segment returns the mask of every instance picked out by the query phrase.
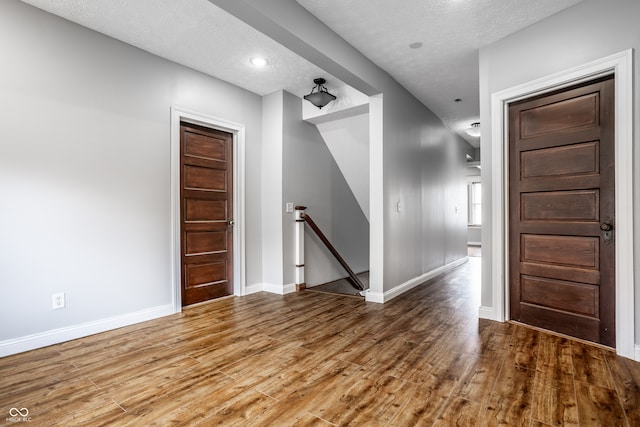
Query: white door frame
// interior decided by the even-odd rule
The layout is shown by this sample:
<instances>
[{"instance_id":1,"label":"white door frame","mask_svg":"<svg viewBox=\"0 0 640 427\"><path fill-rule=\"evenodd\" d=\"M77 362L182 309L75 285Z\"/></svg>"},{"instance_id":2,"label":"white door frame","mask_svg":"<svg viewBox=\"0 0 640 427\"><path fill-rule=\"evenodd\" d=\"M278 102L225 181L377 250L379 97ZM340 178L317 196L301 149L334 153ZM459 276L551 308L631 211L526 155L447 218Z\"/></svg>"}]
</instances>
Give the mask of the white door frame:
<instances>
[{"instance_id":1,"label":"white door frame","mask_svg":"<svg viewBox=\"0 0 640 427\"><path fill-rule=\"evenodd\" d=\"M492 200L492 283L493 309L491 314L492 320L503 321L509 316L508 261L509 248L508 243L508 110L509 103L585 81L601 76L613 74L615 78L615 189L616 256L616 324L616 349L619 355L635 359L634 286L633 251L633 53L630 49L586 64L498 92L491 94L491 130L492 134L491 149L491 160L493 167L491 178ZM483 318L489 313L484 309Z\"/></svg>"},{"instance_id":2,"label":"white door frame","mask_svg":"<svg viewBox=\"0 0 640 427\"><path fill-rule=\"evenodd\" d=\"M171 265L172 301L174 312L182 311L181 296L181 268L180 221L181 217L180 206L180 122L186 122L228 132L233 134L233 201L234 205L233 252L233 282L234 295L241 296L245 294L246 283L245 272L245 211L244 207L245 199L245 129L244 125L192 111L180 107L172 106L170 127L171 135L170 150L171 184Z\"/></svg>"}]
</instances>

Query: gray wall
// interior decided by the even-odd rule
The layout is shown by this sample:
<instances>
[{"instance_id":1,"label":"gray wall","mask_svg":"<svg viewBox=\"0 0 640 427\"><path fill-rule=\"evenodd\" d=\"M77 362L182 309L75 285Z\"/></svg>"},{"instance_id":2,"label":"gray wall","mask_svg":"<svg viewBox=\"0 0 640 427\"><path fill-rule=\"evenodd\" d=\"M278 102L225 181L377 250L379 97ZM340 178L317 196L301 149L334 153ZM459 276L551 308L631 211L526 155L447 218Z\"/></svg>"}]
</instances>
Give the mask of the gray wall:
<instances>
[{"instance_id":1,"label":"gray wall","mask_svg":"<svg viewBox=\"0 0 640 427\"><path fill-rule=\"evenodd\" d=\"M369 146L369 114L361 114L345 118L325 122L316 125L322 137L355 196L368 222L370 207L369 199L370 195L369 175L370 171Z\"/></svg>"},{"instance_id":2,"label":"gray wall","mask_svg":"<svg viewBox=\"0 0 640 427\"><path fill-rule=\"evenodd\" d=\"M302 104L303 100L286 92L280 92L284 101L283 116L283 201L306 206L309 214L355 272L361 272L369 269L369 224L335 160L315 125L302 121ZM311 286L348 276L345 272L317 237L306 226L305 239L305 282ZM290 213L283 213L284 273L284 284L295 283L294 236L294 215Z\"/></svg>"},{"instance_id":3,"label":"gray wall","mask_svg":"<svg viewBox=\"0 0 640 427\"><path fill-rule=\"evenodd\" d=\"M398 88L384 93L384 292L398 285L444 265L466 256L466 180L465 155L467 144L447 130L433 113L403 90ZM399 202L400 212L396 209Z\"/></svg>"},{"instance_id":4,"label":"gray wall","mask_svg":"<svg viewBox=\"0 0 640 427\"><path fill-rule=\"evenodd\" d=\"M0 116L0 276L0 341L161 306L171 303L170 266L170 107L174 105L246 125L247 285L262 281L260 177L261 163L261 99L254 94L164 60L14 0L0 1ZM67 309L51 310L51 294L66 291Z\"/></svg>"},{"instance_id":5,"label":"gray wall","mask_svg":"<svg viewBox=\"0 0 640 427\"><path fill-rule=\"evenodd\" d=\"M370 149L371 173L370 188L371 290L377 293L390 290L434 268L464 256L466 244L466 215L462 212L454 215L455 206L464 207L466 198L464 191L464 170L458 185L458 161L456 152L473 151L470 146L451 134L429 109L420 103L392 78L294 0L209 0L261 31L355 89L375 99L370 104ZM399 200L401 204L401 212L397 213L394 208ZM423 219L423 207L430 210ZM446 162L440 170L437 161ZM465 162L463 153L460 161Z\"/></svg>"},{"instance_id":6,"label":"gray wall","mask_svg":"<svg viewBox=\"0 0 640 427\"><path fill-rule=\"evenodd\" d=\"M262 193L261 197L262 209L262 262L263 284L268 287L273 287L274 291L283 292L284 281L283 250L283 233L282 214L284 203L282 198L283 156L283 99L282 92L278 91L263 97L262 160Z\"/></svg>"},{"instance_id":7,"label":"gray wall","mask_svg":"<svg viewBox=\"0 0 640 427\"><path fill-rule=\"evenodd\" d=\"M634 103L636 110L634 120L634 146L640 146L640 121L637 111L640 99L640 61L638 53L640 46L640 2L633 0L604 1L600 0L585 0L578 4L480 50L480 77L481 123L491 123L490 102L491 93L521 84L631 48L635 49L634 80ZM482 293L482 305L490 307L492 303L492 283L491 268L492 232L491 225L488 221L483 224ZM491 159L491 129L487 126L482 127L482 183L491 183L492 170ZM640 164L640 150L634 149L634 158L634 183L634 211L638 212L640 200L640 187L638 171ZM640 342L640 287L635 283L636 313L635 319L636 343ZM486 184L483 188L483 218L491 218L491 189ZM640 219L636 214L634 241L637 254L640 234ZM636 282L640 269L640 261L637 256L635 260Z\"/></svg>"}]
</instances>

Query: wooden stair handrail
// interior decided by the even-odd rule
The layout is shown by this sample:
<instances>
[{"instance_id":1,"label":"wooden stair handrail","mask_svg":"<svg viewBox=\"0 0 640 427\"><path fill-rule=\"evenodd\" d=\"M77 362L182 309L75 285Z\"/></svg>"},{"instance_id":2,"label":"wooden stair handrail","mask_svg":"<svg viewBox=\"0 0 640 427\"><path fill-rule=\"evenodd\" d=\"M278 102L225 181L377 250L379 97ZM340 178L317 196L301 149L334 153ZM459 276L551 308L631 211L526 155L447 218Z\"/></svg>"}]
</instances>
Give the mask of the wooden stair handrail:
<instances>
[{"instance_id":1,"label":"wooden stair handrail","mask_svg":"<svg viewBox=\"0 0 640 427\"><path fill-rule=\"evenodd\" d=\"M317 225L307 213L303 212L302 211L301 216L305 221L334 256L341 265L347 272L351 280L354 287L360 291L364 291L365 288L356 275L335 248L329 241Z\"/></svg>"}]
</instances>

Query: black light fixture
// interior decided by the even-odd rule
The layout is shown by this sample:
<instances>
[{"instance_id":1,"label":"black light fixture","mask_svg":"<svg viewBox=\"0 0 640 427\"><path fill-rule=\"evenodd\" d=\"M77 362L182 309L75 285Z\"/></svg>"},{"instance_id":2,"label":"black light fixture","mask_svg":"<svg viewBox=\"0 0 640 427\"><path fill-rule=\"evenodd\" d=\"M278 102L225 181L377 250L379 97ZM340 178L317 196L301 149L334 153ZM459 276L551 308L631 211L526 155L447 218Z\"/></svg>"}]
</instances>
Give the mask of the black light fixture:
<instances>
[{"instance_id":1,"label":"black light fixture","mask_svg":"<svg viewBox=\"0 0 640 427\"><path fill-rule=\"evenodd\" d=\"M315 78L314 82L316 86L314 86L309 94L304 96L304 99L312 103L312 104L320 109L325 106L330 102L336 99L336 96L329 93L324 85L327 81L323 78Z\"/></svg>"}]
</instances>

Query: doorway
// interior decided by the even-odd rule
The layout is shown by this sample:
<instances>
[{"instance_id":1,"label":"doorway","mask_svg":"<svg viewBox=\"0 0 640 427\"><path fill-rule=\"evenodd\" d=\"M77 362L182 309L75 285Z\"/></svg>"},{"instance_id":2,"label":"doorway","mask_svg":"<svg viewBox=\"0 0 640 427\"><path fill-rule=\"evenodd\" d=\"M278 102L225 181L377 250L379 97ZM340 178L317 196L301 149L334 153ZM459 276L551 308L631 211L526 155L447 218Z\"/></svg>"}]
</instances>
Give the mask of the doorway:
<instances>
[{"instance_id":1,"label":"doorway","mask_svg":"<svg viewBox=\"0 0 640 427\"><path fill-rule=\"evenodd\" d=\"M180 179L181 279L181 298L183 306L206 301L233 293L233 168L233 137L231 133L182 122L180 126Z\"/></svg>"},{"instance_id":2,"label":"doorway","mask_svg":"<svg viewBox=\"0 0 640 427\"><path fill-rule=\"evenodd\" d=\"M490 220L487 224L488 256L486 260L487 268L483 270L483 292L488 291L479 312L480 317L502 322L509 317L508 260L509 247L508 236L509 219L507 187L508 155L507 108L509 104L525 98L552 91L602 76L611 74L615 76L615 208L616 215L615 220L617 231L615 252L616 299L615 303L616 315L616 350L619 355L630 358L639 358L635 350L634 243L633 192L634 184L629 177L633 176L633 51L629 49L521 84L491 93L491 122L489 135L483 135L489 150L486 156L493 168L482 169L489 171L488 185L491 190L489 205Z\"/></svg>"},{"instance_id":3,"label":"doorway","mask_svg":"<svg viewBox=\"0 0 640 427\"><path fill-rule=\"evenodd\" d=\"M513 103L509 107L509 266L510 319L615 348L615 200L614 109L614 76L607 77Z\"/></svg>"}]
</instances>

